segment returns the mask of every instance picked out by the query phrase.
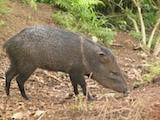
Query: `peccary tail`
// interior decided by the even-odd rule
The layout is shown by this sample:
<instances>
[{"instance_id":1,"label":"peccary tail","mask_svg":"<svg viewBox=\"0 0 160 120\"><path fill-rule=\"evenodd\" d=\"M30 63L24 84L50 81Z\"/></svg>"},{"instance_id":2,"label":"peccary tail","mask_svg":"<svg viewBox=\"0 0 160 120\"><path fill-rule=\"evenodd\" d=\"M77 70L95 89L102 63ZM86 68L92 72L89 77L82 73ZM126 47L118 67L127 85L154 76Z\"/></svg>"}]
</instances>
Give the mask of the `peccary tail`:
<instances>
[{"instance_id":1,"label":"peccary tail","mask_svg":"<svg viewBox=\"0 0 160 120\"><path fill-rule=\"evenodd\" d=\"M8 50L10 47L10 46L14 45L12 44L17 42L13 41L18 37L20 33L24 31L25 29L22 30L22 31L8 39L8 42L7 40L3 46L3 50L4 49ZM11 43L11 41L12 41L12 42Z\"/></svg>"},{"instance_id":2,"label":"peccary tail","mask_svg":"<svg viewBox=\"0 0 160 120\"><path fill-rule=\"evenodd\" d=\"M11 48L13 47L9 47L13 45L11 44L15 41L13 39L15 38L13 37L11 38L6 42L5 43L3 46L3 48L6 52L9 58L11 58L11 56L9 52L9 51L13 51L14 49ZM12 41L12 42L11 43L11 41Z\"/></svg>"}]
</instances>

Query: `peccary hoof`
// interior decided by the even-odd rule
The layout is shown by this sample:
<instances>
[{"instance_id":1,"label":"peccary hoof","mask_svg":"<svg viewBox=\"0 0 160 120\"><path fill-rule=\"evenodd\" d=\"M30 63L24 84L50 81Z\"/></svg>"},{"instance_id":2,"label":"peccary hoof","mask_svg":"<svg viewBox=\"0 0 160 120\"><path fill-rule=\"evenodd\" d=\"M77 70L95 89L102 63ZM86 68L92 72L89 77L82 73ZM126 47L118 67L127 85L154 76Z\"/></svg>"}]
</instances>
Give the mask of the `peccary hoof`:
<instances>
[{"instance_id":1,"label":"peccary hoof","mask_svg":"<svg viewBox=\"0 0 160 120\"><path fill-rule=\"evenodd\" d=\"M21 96L26 100L28 100L32 97L29 97L25 95L26 96Z\"/></svg>"},{"instance_id":2,"label":"peccary hoof","mask_svg":"<svg viewBox=\"0 0 160 120\"><path fill-rule=\"evenodd\" d=\"M130 93L129 89L127 92L123 93L123 96L126 97L127 97Z\"/></svg>"},{"instance_id":3,"label":"peccary hoof","mask_svg":"<svg viewBox=\"0 0 160 120\"><path fill-rule=\"evenodd\" d=\"M8 91L6 91L6 95L9 96L10 95Z\"/></svg>"},{"instance_id":4,"label":"peccary hoof","mask_svg":"<svg viewBox=\"0 0 160 120\"><path fill-rule=\"evenodd\" d=\"M6 94L8 97L10 94L9 89L7 88L5 88Z\"/></svg>"}]
</instances>

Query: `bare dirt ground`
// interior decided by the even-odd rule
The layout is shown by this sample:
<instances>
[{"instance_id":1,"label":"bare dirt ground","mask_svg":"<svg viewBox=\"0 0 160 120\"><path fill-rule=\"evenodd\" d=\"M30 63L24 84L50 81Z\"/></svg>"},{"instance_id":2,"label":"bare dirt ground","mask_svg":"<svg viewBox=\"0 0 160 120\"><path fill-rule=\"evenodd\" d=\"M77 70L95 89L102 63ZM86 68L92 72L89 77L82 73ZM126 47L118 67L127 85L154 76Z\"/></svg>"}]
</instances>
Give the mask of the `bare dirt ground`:
<instances>
[{"instance_id":1,"label":"bare dirt ground","mask_svg":"<svg viewBox=\"0 0 160 120\"><path fill-rule=\"evenodd\" d=\"M29 79L26 83L25 86L27 94L31 97L30 100L24 100L21 96L17 85L15 80L12 81L11 88L11 93L10 97L7 97L4 90L5 82L5 72L9 65L9 61L2 46L7 39L25 27L30 25L41 24L46 24L51 26L55 26L51 16L53 12L52 8L46 5L42 4L38 4L38 11L35 11L28 6L21 3L20 0L11 0L6 4L10 9L10 13L4 15L0 15L0 19L4 19L5 24L0 30L0 86L0 120L12 119L35 120L100 120L160 120L160 83L158 79L156 83L141 86L136 89L132 89L134 82L141 79L142 64L147 61L143 57L143 52L138 50L134 50L132 49L138 46L138 42L126 33L118 33L115 39L114 46L111 47L126 77L129 87L130 85L131 92L128 96L124 97L119 93L104 88L93 80L86 80L90 91L97 99L93 101L86 101L84 97L80 95L79 98L75 98L73 94L72 87L68 77L69 76L62 73L57 73L45 71L40 69L35 72Z\"/></svg>"}]
</instances>

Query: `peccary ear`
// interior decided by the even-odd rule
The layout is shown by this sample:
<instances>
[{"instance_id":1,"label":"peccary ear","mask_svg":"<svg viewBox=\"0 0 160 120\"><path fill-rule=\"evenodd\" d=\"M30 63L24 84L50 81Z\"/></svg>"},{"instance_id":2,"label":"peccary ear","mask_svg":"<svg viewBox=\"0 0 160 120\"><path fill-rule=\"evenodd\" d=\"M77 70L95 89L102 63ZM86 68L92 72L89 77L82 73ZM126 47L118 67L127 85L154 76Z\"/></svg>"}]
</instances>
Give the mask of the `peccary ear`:
<instances>
[{"instance_id":1,"label":"peccary ear","mask_svg":"<svg viewBox=\"0 0 160 120\"><path fill-rule=\"evenodd\" d=\"M103 51L99 52L100 59L103 63L110 62L111 62L111 58L103 52L101 52Z\"/></svg>"}]
</instances>

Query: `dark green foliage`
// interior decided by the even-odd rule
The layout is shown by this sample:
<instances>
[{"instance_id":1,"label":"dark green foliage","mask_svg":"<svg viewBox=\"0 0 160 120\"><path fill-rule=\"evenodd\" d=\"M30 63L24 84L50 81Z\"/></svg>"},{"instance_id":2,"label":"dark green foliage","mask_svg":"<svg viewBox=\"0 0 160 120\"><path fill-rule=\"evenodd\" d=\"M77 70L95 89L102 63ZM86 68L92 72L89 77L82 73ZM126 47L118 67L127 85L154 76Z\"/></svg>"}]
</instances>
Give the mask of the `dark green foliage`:
<instances>
[{"instance_id":1,"label":"dark green foliage","mask_svg":"<svg viewBox=\"0 0 160 120\"><path fill-rule=\"evenodd\" d=\"M50 2L54 0L52 0L36 0L36 2L45 3L52 3Z\"/></svg>"},{"instance_id":2,"label":"dark green foliage","mask_svg":"<svg viewBox=\"0 0 160 120\"><path fill-rule=\"evenodd\" d=\"M127 17L129 16L133 18L137 23L140 31L140 23L137 8L132 0L22 0L24 1L28 1L28 2L31 6L35 8L36 6L36 2L47 3L51 4L58 8L59 11L53 14L54 21L58 24L59 24L72 31L76 32L76 31L85 33L97 37L103 41L108 42L112 40L115 34L114 32L109 29L117 29L125 31L132 31L134 30L133 21ZM140 1L140 5L142 12L144 23L146 28L146 32L150 32L153 28L159 15L160 14L158 5L158 1L154 0L142 0L144 1ZM135 35L137 34L136 32Z\"/></svg>"},{"instance_id":3,"label":"dark green foliage","mask_svg":"<svg viewBox=\"0 0 160 120\"><path fill-rule=\"evenodd\" d=\"M133 37L140 41L142 40L142 36L141 32L138 32L132 31L130 32ZM153 41L151 47L153 50L155 46L157 41L157 37L154 36L153 39ZM147 42L148 44L149 38L151 36L147 35L147 40L146 38Z\"/></svg>"},{"instance_id":4,"label":"dark green foliage","mask_svg":"<svg viewBox=\"0 0 160 120\"><path fill-rule=\"evenodd\" d=\"M140 41L142 40L142 36L141 32L138 32L132 31L130 32L133 37Z\"/></svg>"},{"instance_id":5,"label":"dark green foliage","mask_svg":"<svg viewBox=\"0 0 160 120\"><path fill-rule=\"evenodd\" d=\"M77 19L79 19L80 18L82 22L92 22L93 25L96 26L97 26L97 21L102 18L100 17L103 15L96 14L98 13L94 11L97 11L102 13L105 15L106 15L107 20L107 24L105 20L105 25L106 23L108 27L115 28L126 31L127 30L132 30L133 28L132 20L131 22L127 17L128 14L132 16L136 21L139 21L139 17L137 11L137 9L135 5L132 0L21 0L28 3L33 7L35 8L36 6L36 2L47 3L55 5L69 13L66 14L71 14ZM157 18L160 13L157 11L159 11L158 2L157 0L145 0L141 1L141 7L144 20L146 27L148 30L152 29L155 23ZM99 25L100 26L104 24L104 22ZM61 14L65 14L67 13L63 13ZM96 23L96 25L93 24L94 23ZM5 0L0 0L3 1Z\"/></svg>"},{"instance_id":6,"label":"dark green foliage","mask_svg":"<svg viewBox=\"0 0 160 120\"><path fill-rule=\"evenodd\" d=\"M107 19L110 24L112 24L112 28L114 25L114 27L119 29L122 30L133 30L134 26L133 28L132 20L131 22L127 17L127 15L129 15L133 17L136 21L139 21L139 18L136 6L135 5L132 0L101 0L105 2L105 7L98 6L97 10L101 11L101 12L107 16ZM160 14L158 11L159 11L159 9L158 5L157 0L145 0L141 1L141 7L145 25L148 31L150 31L153 27L159 14ZM139 26L140 26L140 22L137 22Z\"/></svg>"}]
</instances>

